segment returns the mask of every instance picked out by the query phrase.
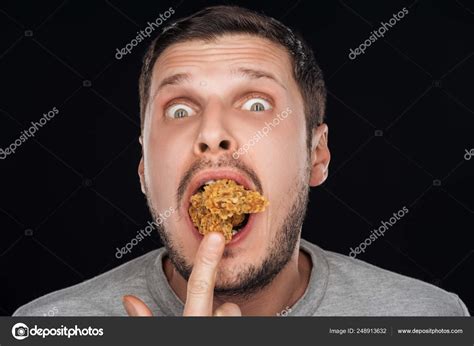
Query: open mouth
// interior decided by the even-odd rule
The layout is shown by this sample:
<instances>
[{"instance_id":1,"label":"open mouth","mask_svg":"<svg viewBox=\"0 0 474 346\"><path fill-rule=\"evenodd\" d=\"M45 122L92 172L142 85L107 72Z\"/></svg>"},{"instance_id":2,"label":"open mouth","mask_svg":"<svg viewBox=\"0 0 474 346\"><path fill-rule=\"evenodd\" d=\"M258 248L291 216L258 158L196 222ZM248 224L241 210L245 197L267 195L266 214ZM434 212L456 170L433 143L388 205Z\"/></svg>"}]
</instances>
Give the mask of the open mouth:
<instances>
[{"instance_id":1,"label":"open mouth","mask_svg":"<svg viewBox=\"0 0 474 346\"><path fill-rule=\"evenodd\" d=\"M233 227L232 234L233 236L239 232L247 225L249 219L249 215L251 214L244 214L243 216L243 220Z\"/></svg>"},{"instance_id":2,"label":"open mouth","mask_svg":"<svg viewBox=\"0 0 474 346\"><path fill-rule=\"evenodd\" d=\"M196 185L189 199L188 213L193 225L198 231L202 235L215 231L223 233L227 244L231 242L234 236L238 237L243 230L247 229L253 214L264 211L266 207L269 203L267 199L258 192L248 188L233 179L222 178L205 180Z\"/></svg>"},{"instance_id":3,"label":"open mouth","mask_svg":"<svg viewBox=\"0 0 474 346\"><path fill-rule=\"evenodd\" d=\"M235 199L239 197L235 196L229 195L225 201L226 197L222 196L217 197L219 200L216 202L220 205L215 206L215 210L214 214L220 214L221 217L219 218L224 220L229 219L229 221L232 225L232 235L234 235L243 229L247 225L249 218L250 213L244 212L241 214L237 213L234 207L232 211L226 208L225 204L230 203L234 200L234 204L236 204ZM209 180L199 187L197 191L192 195L194 196L197 194L201 194L205 192L205 187L210 186L216 182L215 180ZM207 203L210 209L212 208L211 204L217 204L215 203ZM203 210L201 211L205 213L207 211ZM204 202L204 209L206 203Z\"/></svg>"}]
</instances>

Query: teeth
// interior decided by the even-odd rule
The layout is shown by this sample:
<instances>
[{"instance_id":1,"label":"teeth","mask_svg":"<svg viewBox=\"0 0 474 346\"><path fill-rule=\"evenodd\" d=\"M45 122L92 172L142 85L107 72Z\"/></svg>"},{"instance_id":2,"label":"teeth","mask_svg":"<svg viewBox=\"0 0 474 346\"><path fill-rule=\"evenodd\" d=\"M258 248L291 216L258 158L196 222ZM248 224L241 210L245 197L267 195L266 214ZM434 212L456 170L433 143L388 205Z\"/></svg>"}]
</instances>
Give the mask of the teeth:
<instances>
[{"instance_id":1,"label":"teeth","mask_svg":"<svg viewBox=\"0 0 474 346\"><path fill-rule=\"evenodd\" d=\"M239 232L235 230L235 229L233 230L232 231L232 235L234 235Z\"/></svg>"},{"instance_id":2,"label":"teeth","mask_svg":"<svg viewBox=\"0 0 474 346\"><path fill-rule=\"evenodd\" d=\"M215 182L215 180L210 180L204 183L205 185L209 185Z\"/></svg>"}]
</instances>

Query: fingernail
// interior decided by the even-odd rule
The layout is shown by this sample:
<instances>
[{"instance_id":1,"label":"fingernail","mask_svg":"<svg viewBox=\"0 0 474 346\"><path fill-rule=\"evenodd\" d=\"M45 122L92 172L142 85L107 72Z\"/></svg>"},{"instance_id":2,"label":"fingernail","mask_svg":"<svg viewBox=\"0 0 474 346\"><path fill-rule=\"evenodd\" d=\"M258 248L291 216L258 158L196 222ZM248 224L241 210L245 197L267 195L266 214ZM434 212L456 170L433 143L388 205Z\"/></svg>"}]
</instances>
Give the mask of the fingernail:
<instances>
[{"instance_id":1,"label":"fingernail","mask_svg":"<svg viewBox=\"0 0 474 346\"><path fill-rule=\"evenodd\" d=\"M207 241L209 246L219 246L223 241L224 236L219 232L210 232L208 235L208 237ZM224 240L225 242L225 239Z\"/></svg>"}]
</instances>

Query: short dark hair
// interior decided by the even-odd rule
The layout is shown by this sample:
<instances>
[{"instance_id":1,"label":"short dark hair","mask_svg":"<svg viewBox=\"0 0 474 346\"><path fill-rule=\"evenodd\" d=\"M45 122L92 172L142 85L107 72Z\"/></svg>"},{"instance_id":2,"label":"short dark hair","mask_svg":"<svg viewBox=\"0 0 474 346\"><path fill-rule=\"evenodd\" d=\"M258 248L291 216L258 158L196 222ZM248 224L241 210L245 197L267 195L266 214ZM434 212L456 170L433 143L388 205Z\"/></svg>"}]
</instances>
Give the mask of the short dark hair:
<instances>
[{"instance_id":1,"label":"short dark hair","mask_svg":"<svg viewBox=\"0 0 474 346\"><path fill-rule=\"evenodd\" d=\"M161 53L168 47L174 44L192 40L212 41L226 34L248 34L269 40L285 48L291 57L294 77L299 87L304 103L304 107L309 145L312 129L322 123L325 115L326 89L321 70L316 62L312 49L306 44L304 40L276 19L267 16L248 9L235 6L212 6L204 9L188 17L179 20L164 29L151 43L145 55L139 81L141 124L143 130L145 113L149 100L149 93L154 65Z\"/></svg>"}]
</instances>

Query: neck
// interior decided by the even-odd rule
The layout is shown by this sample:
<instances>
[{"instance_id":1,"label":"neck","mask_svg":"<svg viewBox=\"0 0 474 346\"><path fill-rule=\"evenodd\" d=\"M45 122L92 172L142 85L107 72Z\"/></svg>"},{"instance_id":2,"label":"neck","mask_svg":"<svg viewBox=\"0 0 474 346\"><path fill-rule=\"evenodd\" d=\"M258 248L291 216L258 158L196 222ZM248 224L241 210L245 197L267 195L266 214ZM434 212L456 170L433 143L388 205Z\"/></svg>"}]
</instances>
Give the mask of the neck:
<instances>
[{"instance_id":1,"label":"neck","mask_svg":"<svg viewBox=\"0 0 474 346\"><path fill-rule=\"evenodd\" d=\"M214 309L225 302L231 302L237 304L240 308L243 316L274 316L296 303L303 295L308 285L309 280L312 267L312 263L309 255L300 250L300 242L299 240L290 260L287 264L267 286L250 297L240 298L241 297L223 298L214 295ZM187 282L175 269L169 258L165 258L163 265L164 271L168 281L172 289L182 302L185 302L187 291Z\"/></svg>"}]
</instances>

